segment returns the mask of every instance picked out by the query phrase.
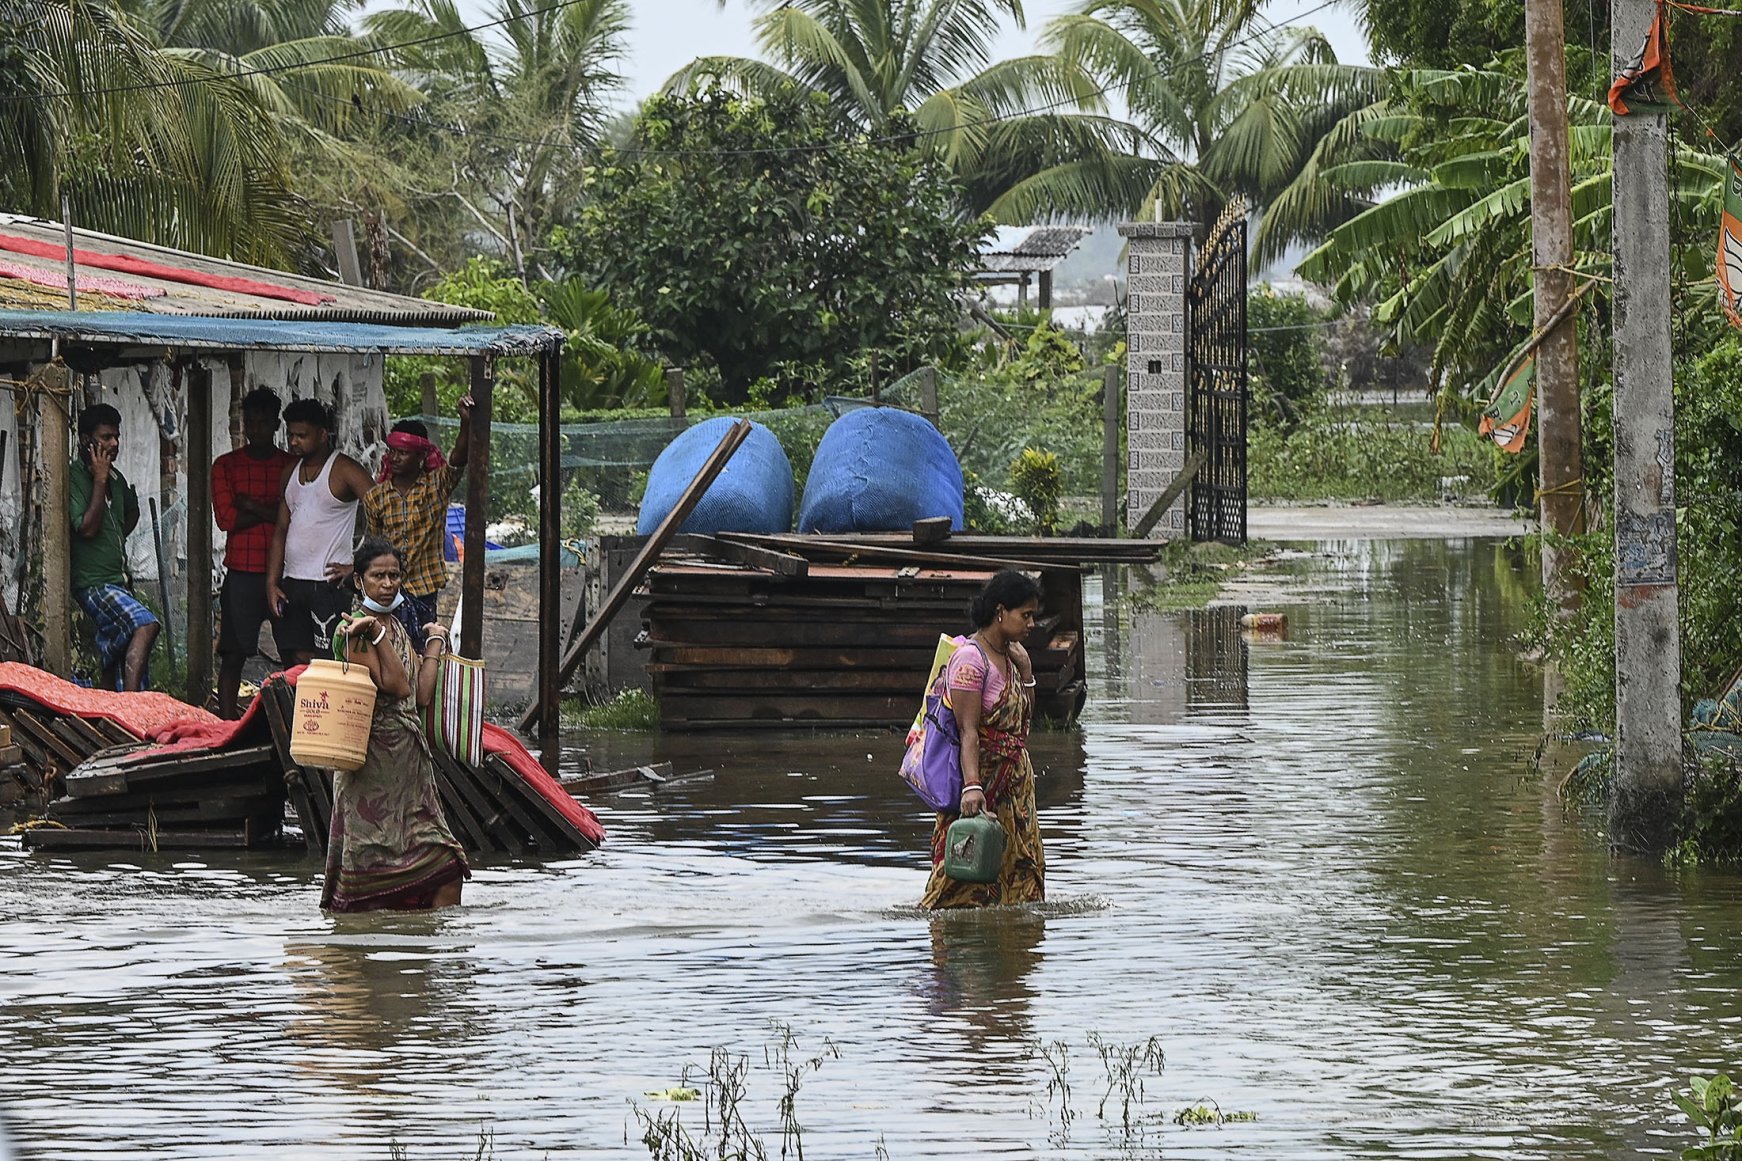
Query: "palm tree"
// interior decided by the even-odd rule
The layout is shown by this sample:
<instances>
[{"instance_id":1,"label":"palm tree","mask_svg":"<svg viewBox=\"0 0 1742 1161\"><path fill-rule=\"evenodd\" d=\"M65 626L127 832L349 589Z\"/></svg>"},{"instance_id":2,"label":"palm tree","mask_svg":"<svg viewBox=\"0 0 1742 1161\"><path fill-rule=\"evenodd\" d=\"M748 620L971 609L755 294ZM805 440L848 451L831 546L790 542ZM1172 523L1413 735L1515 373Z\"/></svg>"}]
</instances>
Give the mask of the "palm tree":
<instances>
[{"instance_id":1,"label":"palm tree","mask_svg":"<svg viewBox=\"0 0 1742 1161\"><path fill-rule=\"evenodd\" d=\"M500 23L500 41L469 30L454 0L417 0L412 7L381 12L365 18L365 31L382 42L397 43L442 38L396 51L392 58L400 76L430 98L422 123L398 126L391 143L408 154L415 178L409 192L418 203L428 250L442 249L437 264L456 261L480 242L499 250L519 274L538 268L555 229L564 224L580 199L585 163L608 123L607 102L622 82L614 64L622 57L628 25L626 0L584 0L555 10L523 0L501 0L486 16Z\"/></svg>"},{"instance_id":2,"label":"palm tree","mask_svg":"<svg viewBox=\"0 0 1742 1161\"><path fill-rule=\"evenodd\" d=\"M895 130L941 158L964 185L967 213L989 212L1007 222L1061 214L1109 218L1137 199L1153 178L1154 163L1141 155L1157 145L1134 127L1104 115L1099 86L1083 71L1053 56L1037 55L992 63L990 48L1005 19L1023 25L1021 0L762 0L768 7L755 25L760 49L773 61L720 56L699 58L666 81L666 92L690 91L713 84L763 96L786 85L826 94L844 130L878 134L898 125L916 127ZM1015 186L1048 173L1044 196L1006 197ZM1092 173L1091 197L1081 188Z\"/></svg>"},{"instance_id":3,"label":"palm tree","mask_svg":"<svg viewBox=\"0 0 1742 1161\"><path fill-rule=\"evenodd\" d=\"M1394 159L1347 161L1326 166L1321 177L1331 186L1394 186L1403 190L1338 227L1300 266L1301 275L1333 285L1344 302L1374 302L1373 317L1401 342L1433 346L1436 369L1449 385L1485 397L1531 323L1528 122L1521 79L1492 70L1418 70L1403 74L1398 93L1347 119L1357 134L1390 145ZM1605 103L1575 96L1569 100L1571 177L1576 270L1602 284L1610 270L1612 117ZM1725 169L1722 156L1694 146L1692 135L1678 147L1670 185L1674 218L1694 244L1677 246L1676 261L1690 286L1710 279L1712 262L1707 240L1716 227ZM1586 300L1595 307L1601 291Z\"/></svg>"},{"instance_id":4,"label":"palm tree","mask_svg":"<svg viewBox=\"0 0 1742 1161\"><path fill-rule=\"evenodd\" d=\"M1314 164L1320 143L1350 114L1373 103L1384 91L1385 77L1379 70L1338 64L1326 39L1315 29L1274 26L1261 15L1261 0L1086 0L1081 10L1053 21L1042 42L1068 67L1099 77L1107 91L1122 93L1131 121L1146 136L1185 160L1158 166L1143 209L1208 225L1235 196L1242 196L1261 215L1254 248L1255 265L1274 259L1294 240L1316 237L1369 205L1359 191L1341 190L1327 198Z\"/></svg>"},{"instance_id":5,"label":"palm tree","mask_svg":"<svg viewBox=\"0 0 1742 1161\"><path fill-rule=\"evenodd\" d=\"M263 264L286 264L307 234L280 121L262 104L257 88L189 55L164 51L122 11L101 0L11 0L0 8L6 38L0 41L0 205L49 217L60 217L64 197L77 224L150 241Z\"/></svg>"}]
</instances>

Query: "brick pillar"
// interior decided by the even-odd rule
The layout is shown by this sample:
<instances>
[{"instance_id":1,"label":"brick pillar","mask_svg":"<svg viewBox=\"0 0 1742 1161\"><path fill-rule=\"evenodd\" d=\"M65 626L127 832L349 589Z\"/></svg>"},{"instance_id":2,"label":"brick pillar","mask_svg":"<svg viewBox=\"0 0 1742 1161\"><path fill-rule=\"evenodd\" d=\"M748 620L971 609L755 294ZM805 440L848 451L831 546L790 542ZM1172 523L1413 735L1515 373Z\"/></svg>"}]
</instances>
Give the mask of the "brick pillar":
<instances>
[{"instance_id":1,"label":"brick pillar","mask_svg":"<svg viewBox=\"0 0 1742 1161\"><path fill-rule=\"evenodd\" d=\"M1127 466L1127 525L1133 527L1183 467L1186 455L1185 293L1193 226L1188 223L1126 223L1117 227L1128 243ZM1176 501L1151 532L1153 538L1183 537L1189 493Z\"/></svg>"}]
</instances>

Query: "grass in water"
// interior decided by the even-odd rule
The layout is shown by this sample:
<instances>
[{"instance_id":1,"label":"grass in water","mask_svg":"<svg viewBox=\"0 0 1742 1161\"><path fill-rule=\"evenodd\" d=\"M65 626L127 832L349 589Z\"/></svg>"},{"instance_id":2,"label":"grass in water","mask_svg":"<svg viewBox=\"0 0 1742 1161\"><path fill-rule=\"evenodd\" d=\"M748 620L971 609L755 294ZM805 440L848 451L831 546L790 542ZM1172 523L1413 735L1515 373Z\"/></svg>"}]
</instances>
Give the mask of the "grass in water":
<instances>
[{"instance_id":1,"label":"grass in water","mask_svg":"<svg viewBox=\"0 0 1742 1161\"><path fill-rule=\"evenodd\" d=\"M631 732L651 732L657 730L659 723L657 702L651 694L642 689L628 689L620 692L609 702L598 706L564 707L564 724L586 729Z\"/></svg>"},{"instance_id":2,"label":"grass in water","mask_svg":"<svg viewBox=\"0 0 1742 1161\"><path fill-rule=\"evenodd\" d=\"M1216 596L1225 582L1241 574L1271 564L1276 552L1275 546L1265 541L1250 541L1238 547L1214 542L1196 544L1173 540L1164 548L1160 562L1165 572L1162 580L1149 587L1132 593L1128 599L1132 607L1141 611L1174 612L1203 608Z\"/></svg>"}]
</instances>

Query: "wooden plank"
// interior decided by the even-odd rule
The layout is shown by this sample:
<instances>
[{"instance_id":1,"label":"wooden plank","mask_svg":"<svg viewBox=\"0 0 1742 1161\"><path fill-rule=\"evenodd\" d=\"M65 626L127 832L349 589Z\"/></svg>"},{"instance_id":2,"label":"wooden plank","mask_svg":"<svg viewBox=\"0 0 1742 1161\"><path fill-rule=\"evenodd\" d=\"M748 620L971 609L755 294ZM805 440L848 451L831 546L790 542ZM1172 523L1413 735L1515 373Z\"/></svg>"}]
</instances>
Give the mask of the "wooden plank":
<instances>
[{"instance_id":1,"label":"wooden plank","mask_svg":"<svg viewBox=\"0 0 1742 1161\"><path fill-rule=\"evenodd\" d=\"M148 813L161 825L238 822L247 818L265 819L282 812L285 798L282 787L269 792L240 796L214 797L191 803L146 804L135 806L116 806L113 799L60 799L49 807L46 817L72 825L88 828L144 824ZM98 806L102 809L63 809L63 804L85 807Z\"/></svg>"},{"instance_id":2,"label":"wooden plank","mask_svg":"<svg viewBox=\"0 0 1742 1161\"><path fill-rule=\"evenodd\" d=\"M1209 454L1208 449L1200 448L1189 456L1181 470L1152 504L1131 530L1134 536L1144 537L1152 530L1171 505L1180 497L1197 473L1207 461Z\"/></svg>"},{"instance_id":3,"label":"wooden plank","mask_svg":"<svg viewBox=\"0 0 1742 1161\"><path fill-rule=\"evenodd\" d=\"M669 761L627 769L576 776L562 779L561 786L572 795L611 793L626 789L645 787L664 782L672 776L672 765Z\"/></svg>"},{"instance_id":4,"label":"wooden plank","mask_svg":"<svg viewBox=\"0 0 1742 1161\"><path fill-rule=\"evenodd\" d=\"M678 530L752 429L750 421L741 418L731 427L668 514L627 567L585 630L570 645L559 670L559 681L567 681L591 646L627 602L649 567L659 556L668 541ZM517 723L522 731L528 731L538 720L540 709L535 701Z\"/></svg>"},{"instance_id":5,"label":"wooden plank","mask_svg":"<svg viewBox=\"0 0 1742 1161\"><path fill-rule=\"evenodd\" d=\"M184 408L186 427L180 450L184 468L186 511L184 561L188 577L185 621L186 671L185 700L195 706L205 706L212 687L213 635L212 588L214 545L211 482L213 407L213 378L208 364L195 361L189 368Z\"/></svg>"},{"instance_id":6,"label":"wooden plank","mask_svg":"<svg viewBox=\"0 0 1742 1161\"><path fill-rule=\"evenodd\" d=\"M456 829L463 828L474 850L513 852L525 845L512 832L504 829L508 816L506 810L480 787L466 771L445 754L432 749L431 755L439 788L442 792L444 812L450 816L450 825L458 824Z\"/></svg>"},{"instance_id":7,"label":"wooden plank","mask_svg":"<svg viewBox=\"0 0 1742 1161\"><path fill-rule=\"evenodd\" d=\"M537 811L545 826L552 831L556 840L551 848L556 851L590 851L598 846L553 805L526 785L515 771L498 755L486 755L485 767Z\"/></svg>"},{"instance_id":8,"label":"wooden plank","mask_svg":"<svg viewBox=\"0 0 1742 1161\"><path fill-rule=\"evenodd\" d=\"M28 830L23 837L24 845L32 849L51 850L106 849L116 850L152 851L145 828L44 828ZM247 849L259 842L255 829L245 826L233 829L191 830L157 830L155 851L186 850Z\"/></svg>"},{"instance_id":9,"label":"wooden plank","mask_svg":"<svg viewBox=\"0 0 1742 1161\"><path fill-rule=\"evenodd\" d=\"M687 691L784 691L801 694L812 691L871 692L897 694L912 693L916 708L924 692L926 664L922 662L911 670L803 670L787 669L751 670L650 668L661 694Z\"/></svg>"},{"instance_id":10,"label":"wooden plank","mask_svg":"<svg viewBox=\"0 0 1742 1161\"><path fill-rule=\"evenodd\" d=\"M0 767L21 764L24 760L23 748L14 743L0 747Z\"/></svg>"},{"instance_id":11,"label":"wooden plank","mask_svg":"<svg viewBox=\"0 0 1742 1161\"><path fill-rule=\"evenodd\" d=\"M780 621L750 617L708 620L670 619L651 609L648 618L648 643L655 645L736 645L778 647L823 647L852 648L867 644L933 649L941 632L962 627L965 616L958 616L954 621L925 623L886 620Z\"/></svg>"},{"instance_id":12,"label":"wooden plank","mask_svg":"<svg viewBox=\"0 0 1742 1161\"><path fill-rule=\"evenodd\" d=\"M924 547L939 544L947 540L952 533L953 519L945 516L918 519L913 523L911 531L912 541L915 545Z\"/></svg>"},{"instance_id":13,"label":"wooden plank","mask_svg":"<svg viewBox=\"0 0 1742 1161\"><path fill-rule=\"evenodd\" d=\"M1165 544L1159 541L1133 538L1000 536L970 533L954 533L949 539L950 552L971 556L1001 556L1022 559L1061 559L1079 562L1151 562L1157 560ZM910 534L897 532L855 533L852 540L874 545L897 547L911 542Z\"/></svg>"},{"instance_id":14,"label":"wooden plank","mask_svg":"<svg viewBox=\"0 0 1742 1161\"><path fill-rule=\"evenodd\" d=\"M651 660L679 664L720 667L756 668L787 667L810 669L853 668L926 668L934 652L933 647L915 648L744 647L730 646L662 646L652 649Z\"/></svg>"},{"instance_id":15,"label":"wooden plank","mask_svg":"<svg viewBox=\"0 0 1742 1161\"><path fill-rule=\"evenodd\" d=\"M83 812L132 808L142 810L151 805L183 805L213 798L252 796L263 794L282 795L283 780L276 770L248 772L246 776L238 777L232 773L222 777L210 775L153 789L93 790L87 783L93 779L108 779L108 774L88 775L69 781L66 795L55 801L64 812Z\"/></svg>"},{"instance_id":16,"label":"wooden plank","mask_svg":"<svg viewBox=\"0 0 1742 1161\"><path fill-rule=\"evenodd\" d=\"M803 578L808 572L810 562L801 556L711 536L679 534L673 537L667 552L683 552L694 553L765 570L774 575Z\"/></svg>"},{"instance_id":17,"label":"wooden plank","mask_svg":"<svg viewBox=\"0 0 1742 1161\"><path fill-rule=\"evenodd\" d=\"M527 847L527 853L550 852L563 849L567 846L562 827L553 823L547 816L549 808L540 800L531 802L529 793L518 778L507 775L486 756L483 766L475 768L474 776L480 784L486 785L497 800L503 803L516 828L511 831L520 844Z\"/></svg>"},{"instance_id":18,"label":"wooden plank","mask_svg":"<svg viewBox=\"0 0 1742 1161\"><path fill-rule=\"evenodd\" d=\"M1052 569L1079 570L1080 566L1074 563L1058 561L1045 562L955 553L942 553L856 542L848 537L819 537L801 534L722 533L721 538L781 549L813 559L817 556L891 562L945 569L979 570L1005 568L1034 572Z\"/></svg>"},{"instance_id":19,"label":"wooden plank","mask_svg":"<svg viewBox=\"0 0 1742 1161\"><path fill-rule=\"evenodd\" d=\"M41 720L29 711L20 709L13 711L12 719L15 724L15 736L21 731L40 746L45 754L52 756L59 763L61 770L69 770L77 766L85 756L72 748Z\"/></svg>"},{"instance_id":20,"label":"wooden plank","mask_svg":"<svg viewBox=\"0 0 1742 1161\"><path fill-rule=\"evenodd\" d=\"M482 658L482 633L484 606L485 556L485 525L488 509L490 474L490 443L495 375L494 356L475 355L470 358L470 394L474 403L470 421L466 478L466 513L461 585L462 599L460 638L457 651L469 658Z\"/></svg>"},{"instance_id":21,"label":"wooden plank","mask_svg":"<svg viewBox=\"0 0 1742 1161\"><path fill-rule=\"evenodd\" d=\"M788 721L800 724L818 724L836 719L881 721L893 724L911 722L919 703L919 693L911 691L905 694L827 694L816 696L777 694L764 697L690 694L664 694L659 697L660 720L678 723L690 719L727 719L743 721Z\"/></svg>"},{"instance_id":22,"label":"wooden plank","mask_svg":"<svg viewBox=\"0 0 1742 1161\"><path fill-rule=\"evenodd\" d=\"M61 716L53 719L52 723L67 741L84 751L88 756L98 751L112 747L116 743L86 719L75 716Z\"/></svg>"}]
</instances>

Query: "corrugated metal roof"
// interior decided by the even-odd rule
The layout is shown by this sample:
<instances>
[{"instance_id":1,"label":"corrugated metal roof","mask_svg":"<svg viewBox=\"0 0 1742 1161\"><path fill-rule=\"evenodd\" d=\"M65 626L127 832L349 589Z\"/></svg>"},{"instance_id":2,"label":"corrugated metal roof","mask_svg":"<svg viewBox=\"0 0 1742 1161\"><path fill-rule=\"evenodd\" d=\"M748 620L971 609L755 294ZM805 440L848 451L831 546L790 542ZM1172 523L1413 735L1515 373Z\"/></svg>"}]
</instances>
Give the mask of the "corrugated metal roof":
<instances>
[{"instance_id":1,"label":"corrugated metal roof","mask_svg":"<svg viewBox=\"0 0 1742 1161\"><path fill-rule=\"evenodd\" d=\"M0 310L0 337L153 348L171 348L185 352L253 349L331 353L358 353L452 355L537 355L562 338L560 329L535 325L444 327L418 327L312 319L282 320L155 314L138 311L28 311Z\"/></svg>"},{"instance_id":2,"label":"corrugated metal roof","mask_svg":"<svg viewBox=\"0 0 1742 1161\"><path fill-rule=\"evenodd\" d=\"M492 320L492 313L228 261L87 230L74 229L75 275L81 312L124 310L156 314L216 317L326 319L410 325L454 325ZM66 306L65 232L62 224L21 215L0 213L0 308L54 310Z\"/></svg>"},{"instance_id":3,"label":"corrugated metal roof","mask_svg":"<svg viewBox=\"0 0 1742 1161\"><path fill-rule=\"evenodd\" d=\"M1092 230L1082 226L1041 226L1037 227L999 227L980 253L980 270L984 273L1038 273L1052 270L1064 260Z\"/></svg>"}]
</instances>

